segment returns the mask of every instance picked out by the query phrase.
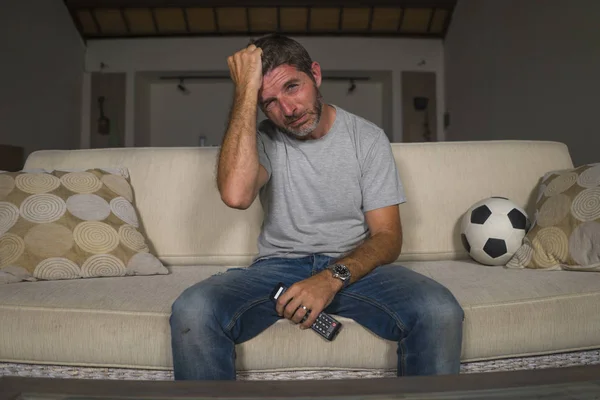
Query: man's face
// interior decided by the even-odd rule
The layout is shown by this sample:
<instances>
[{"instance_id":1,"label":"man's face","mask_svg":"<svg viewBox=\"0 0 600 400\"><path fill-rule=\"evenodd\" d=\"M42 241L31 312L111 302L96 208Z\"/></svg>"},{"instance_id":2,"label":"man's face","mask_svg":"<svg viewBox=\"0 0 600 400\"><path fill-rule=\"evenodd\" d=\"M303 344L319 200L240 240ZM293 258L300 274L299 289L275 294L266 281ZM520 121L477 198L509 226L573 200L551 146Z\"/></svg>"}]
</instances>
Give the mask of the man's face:
<instances>
[{"instance_id":1,"label":"man's face","mask_svg":"<svg viewBox=\"0 0 600 400\"><path fill-rule=\"evenodd\" d=\"M317 86L313 80L304 73L297 70L294 66L282 65L268 72L263 78L263 82L259 95L259 103L264 114L277 126L283 131L297 137L304 137L312 133L317 127L321 117L322 103Z\"/></svg>"}]
</instances>

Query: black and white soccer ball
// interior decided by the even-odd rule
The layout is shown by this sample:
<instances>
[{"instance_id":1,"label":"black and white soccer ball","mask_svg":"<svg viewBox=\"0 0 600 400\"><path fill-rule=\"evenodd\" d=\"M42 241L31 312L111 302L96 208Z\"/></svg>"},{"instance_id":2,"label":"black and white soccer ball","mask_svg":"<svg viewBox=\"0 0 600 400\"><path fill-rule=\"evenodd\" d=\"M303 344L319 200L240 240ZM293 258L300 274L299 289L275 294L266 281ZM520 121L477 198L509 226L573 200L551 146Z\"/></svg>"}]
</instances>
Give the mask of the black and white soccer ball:
<instances>
[{"instance_id":1,"label":"black and white soccer ball","mask_svg":"<svg viewBox=\"0 0 600 400\"><path fill-rule=\"evenodd\" d=\"M461 239L464 247L471 257L479 263L492 266L505 265L522 245L524 237L531 226L530 221L525 211L509 199L502 197L491 197L482 200L472 205L462 218L461 229Z\"/></svg>"}]
</instances>

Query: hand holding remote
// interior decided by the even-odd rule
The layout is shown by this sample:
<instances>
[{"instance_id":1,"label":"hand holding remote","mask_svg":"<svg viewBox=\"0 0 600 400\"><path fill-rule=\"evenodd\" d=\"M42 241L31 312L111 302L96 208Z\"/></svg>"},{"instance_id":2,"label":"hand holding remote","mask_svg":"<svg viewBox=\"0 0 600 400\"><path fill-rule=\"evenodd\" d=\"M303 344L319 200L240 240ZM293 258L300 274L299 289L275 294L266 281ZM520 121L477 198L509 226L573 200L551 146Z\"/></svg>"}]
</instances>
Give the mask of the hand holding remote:
<instances>
[{"instance_id":1,"label":"hand holding remote","mask_svg":"<svg viewBox=\"0 0 600 400\"><path fill-rule=\"evenodd\" d=\"M320 312L315 321L310 327L328 341L332 341L337 335L342 327L341 323L326 313L324 312ZM278 283L272 291L270 297L273 302L277 304L279 299L286 293L287 288L282 283Z\"/></svg>"},{"instance_id":2,"label":"hand holding remote","mask_svg":"<svg viewBox=\"0 0 600 400\"><path fill-rule=\"evenodd\" d=\"M341 288L341 282L332 277L331 272L325 271L293 284L286 291L278 300L276 306L277 313L281 316L288 319L300 325L301 329L306 329L311 327L316 320L319 313L327 307L332 301L335 295Z\"/></svg>"}]
</instances>

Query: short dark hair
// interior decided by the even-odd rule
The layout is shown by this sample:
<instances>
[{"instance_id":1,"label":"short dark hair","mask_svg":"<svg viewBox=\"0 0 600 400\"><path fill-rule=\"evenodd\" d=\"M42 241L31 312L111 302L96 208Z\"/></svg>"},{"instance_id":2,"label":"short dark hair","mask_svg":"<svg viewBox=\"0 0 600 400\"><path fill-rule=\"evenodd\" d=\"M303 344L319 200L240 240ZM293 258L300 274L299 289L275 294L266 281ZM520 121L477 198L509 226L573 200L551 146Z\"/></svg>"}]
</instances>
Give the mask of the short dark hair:
<instances>
[{"instance_id":1,"label":"short dark hair","mask_svg":"<svg viewBox=\"0 0 600 400\"><path fill-rule=\"evenodd\" d=\"M288 37L278 34L270 34L249 42L262 49L262 70L263 76L280 65L289 65L294 66L297 70L305 73L314 81L314 77L312 73L312 60L307 51L300 43Z\"/></svg>"}]
</instances>

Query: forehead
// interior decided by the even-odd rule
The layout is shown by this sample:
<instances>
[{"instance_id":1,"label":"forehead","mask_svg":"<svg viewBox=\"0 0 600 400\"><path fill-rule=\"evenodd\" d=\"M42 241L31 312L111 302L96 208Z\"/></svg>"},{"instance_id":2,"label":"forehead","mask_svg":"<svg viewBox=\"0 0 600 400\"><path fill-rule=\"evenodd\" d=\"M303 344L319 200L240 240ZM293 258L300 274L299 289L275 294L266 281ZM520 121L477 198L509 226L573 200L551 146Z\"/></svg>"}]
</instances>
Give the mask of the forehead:
<instances>
[{"instance_id":1,"label":"forehead","mask_svg":"<svg viewBox=\"0 0 600 400\"><path fill-rule=\"evenodd\" d=\"M285 83L292 79L302 79L302 73L297 70L295 66L287 65L282 65L275 68L264 75L261 90L262 97L264 98L276 95L283 87Z\"/></svg>"}]
</instances>

